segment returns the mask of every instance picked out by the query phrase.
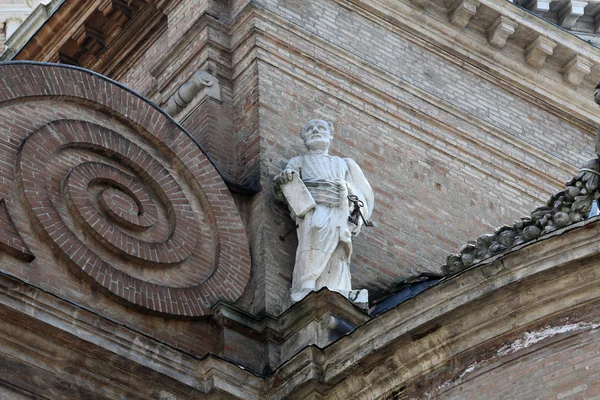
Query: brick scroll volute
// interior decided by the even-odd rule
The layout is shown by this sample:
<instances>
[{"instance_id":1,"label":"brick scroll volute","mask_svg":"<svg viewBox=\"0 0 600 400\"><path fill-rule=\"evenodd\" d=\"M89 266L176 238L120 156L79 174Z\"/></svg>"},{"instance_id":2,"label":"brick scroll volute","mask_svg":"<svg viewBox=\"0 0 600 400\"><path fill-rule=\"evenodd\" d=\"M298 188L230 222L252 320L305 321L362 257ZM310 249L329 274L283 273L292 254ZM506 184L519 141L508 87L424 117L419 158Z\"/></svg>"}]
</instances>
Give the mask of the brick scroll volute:
<instances>
[{"instance_id":1,"label":"brick scroll volute","mask_svg":"<svg viewBox=\"0 0 600 400\"><path fill-rule=\"evenodd\" d=\"M250 275L249 245L241 219L226 185L212 163L188 134L161 110L138 95L103 77L85 70L49 64L9 63L0 66L0 125L3 131L1 136L0 193L12 218L20 216L19 225L31 229L23 235L33 254L51 250L57 274L73 272L106 293L139 308L172 315L189 316L205 316L218 301L232 303L242 295ZM36 263L31 268L35 274Z\"/></svg>"}]
</instances>

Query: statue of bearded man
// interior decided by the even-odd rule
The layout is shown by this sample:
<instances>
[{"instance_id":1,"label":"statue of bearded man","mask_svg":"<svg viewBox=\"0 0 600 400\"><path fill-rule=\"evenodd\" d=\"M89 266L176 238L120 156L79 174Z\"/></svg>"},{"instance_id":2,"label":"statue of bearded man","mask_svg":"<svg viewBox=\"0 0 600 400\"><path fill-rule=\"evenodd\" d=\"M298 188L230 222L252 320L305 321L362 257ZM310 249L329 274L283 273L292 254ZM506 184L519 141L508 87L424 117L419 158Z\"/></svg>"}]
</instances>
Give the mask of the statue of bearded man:
<instances>
[{"instance_id":1,"label":"statue of bearded man","mask_svg":"<svg viewBox=\"0 0 600 400\"><path fill-rule=\"evenodd\" d=\"M357 291L351 289L350 260L352 249L351 236L359 234L363 219L358 217L355 202L349 201L348 195L356 195L363 205L360 209L365 220L370 217L374 203L374 194L366 178L358 165L352 160L329 155L328 152L333 135L333 125L323 120L310 120L300 132L309 153L291 158L284 170L274 178L275 189L278 198L288 203L291 214L298 226L298 245L292 282L291 297L293 302L299 301L309 293L324 287L342 294L354 302L364 305L369 302L367 290Z\"/></svg>"}]
</instances>

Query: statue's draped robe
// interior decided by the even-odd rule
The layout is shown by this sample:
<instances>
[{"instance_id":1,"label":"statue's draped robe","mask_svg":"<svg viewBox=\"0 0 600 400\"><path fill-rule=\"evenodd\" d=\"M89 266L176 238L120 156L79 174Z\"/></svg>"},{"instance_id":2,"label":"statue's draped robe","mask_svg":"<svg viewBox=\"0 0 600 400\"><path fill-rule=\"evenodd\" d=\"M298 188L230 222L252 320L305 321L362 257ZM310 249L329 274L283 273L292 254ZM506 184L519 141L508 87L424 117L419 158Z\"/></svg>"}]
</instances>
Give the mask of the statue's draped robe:
<instances>
[{"instance_id":1,"label":"statue's draped robe","mask_svg":"<svg viewBox=\"0 0 600 400\"><path fill-rule=\"evenodd\" d=\"M350 209L347 195L355 194L366 203L361 210L368 219L373 201L373 193L361 170L353 160L320 154L308 154L292 158L286 167L298 173L315 201L316 207L302 218L296 217L298 228L298 246L292 284L292 300L298 301L311 290L317 290L323 287L339 292L347 296L351 289L351 280L349 267L352 250L351 234L357 234L360 227L349 222Z\"/></svg>"}]
</instances>

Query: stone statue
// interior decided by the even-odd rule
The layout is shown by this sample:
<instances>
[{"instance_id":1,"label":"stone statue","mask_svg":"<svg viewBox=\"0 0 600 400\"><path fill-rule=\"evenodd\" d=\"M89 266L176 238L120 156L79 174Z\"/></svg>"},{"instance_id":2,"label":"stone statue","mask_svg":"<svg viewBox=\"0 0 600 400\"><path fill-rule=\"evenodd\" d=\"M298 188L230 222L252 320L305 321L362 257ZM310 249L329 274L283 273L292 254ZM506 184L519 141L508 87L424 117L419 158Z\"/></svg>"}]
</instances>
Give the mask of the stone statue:
<instances>
[{"instance_id":1,"label":"stone statue","mask_svg":"<svg viewBox=\"0 0 600 400\"><path fill-rule=\"evenodd\" d=\"M333 125L322 120L310 120L300 132L309 153L291 158L284 170L274 178L275 189L278 199L287 202L292 216L297 222L298 245L292 282L291 297L293 302L299 301L309 293L324 287L342 294L357 304L364 306L368 305L368 294L366 290L352 290L349 266L352 249L351 236L359 234L362 224L372 225L368 220L374 206L374 193L360 168L352 159L344 159L328 154L333 134Z\"/></svg>"}]
</instances>

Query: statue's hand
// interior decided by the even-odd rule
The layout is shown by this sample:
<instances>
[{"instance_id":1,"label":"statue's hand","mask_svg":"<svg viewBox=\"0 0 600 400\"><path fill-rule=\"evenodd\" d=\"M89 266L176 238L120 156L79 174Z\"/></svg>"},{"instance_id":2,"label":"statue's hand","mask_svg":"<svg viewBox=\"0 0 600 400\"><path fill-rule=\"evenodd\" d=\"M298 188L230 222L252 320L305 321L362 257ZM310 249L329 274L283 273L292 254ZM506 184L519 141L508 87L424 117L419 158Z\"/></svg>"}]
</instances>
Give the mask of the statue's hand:
<instances>
[{"instance_id":1,"label":"statue's hand","mask_svg":"<svg viewBox=\"0 0 600 400\"><path fill-rule=\"evenodd\" d=\"M293 174L297 174L295 173L297 172L291 169L286 169L283 171L274 178L274 183L279 186L289 182L293 179Z\"/></svg>"}]
</instances>

